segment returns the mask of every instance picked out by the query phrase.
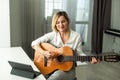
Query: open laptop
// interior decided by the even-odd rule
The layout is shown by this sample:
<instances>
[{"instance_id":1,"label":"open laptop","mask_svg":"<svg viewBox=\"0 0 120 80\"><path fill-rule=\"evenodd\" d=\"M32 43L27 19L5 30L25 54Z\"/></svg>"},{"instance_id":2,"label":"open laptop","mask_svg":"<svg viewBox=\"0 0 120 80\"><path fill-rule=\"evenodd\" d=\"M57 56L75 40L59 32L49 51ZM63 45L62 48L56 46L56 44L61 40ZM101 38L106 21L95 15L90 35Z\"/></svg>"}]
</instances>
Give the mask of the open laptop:
<instances>
[{"instance_id":1,"label":"open laptop","mask_svg":"<svg viewBox=\"0 0 120 80\"><path fill-rule=\"evenodd\" d=\"M33 79L34 78L40 75L41 73L33 70L32 66L27 64L20 63L11 61L8 61L8 62L11 66L12 67L11 74L12 74L24 77Z\"/></svg>"}]
</instances>

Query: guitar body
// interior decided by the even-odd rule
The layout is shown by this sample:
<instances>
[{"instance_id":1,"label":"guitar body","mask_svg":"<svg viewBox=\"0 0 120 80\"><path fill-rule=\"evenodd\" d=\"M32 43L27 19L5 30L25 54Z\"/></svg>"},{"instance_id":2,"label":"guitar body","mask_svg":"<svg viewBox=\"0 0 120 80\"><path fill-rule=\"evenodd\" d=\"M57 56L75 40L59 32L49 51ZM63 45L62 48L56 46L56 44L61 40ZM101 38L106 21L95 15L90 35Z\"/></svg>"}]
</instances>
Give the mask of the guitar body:
<instances>
[{"instance_id":1,"label":"guitar body","mask_svg":"<svg viewBox=\"0 0 120 80\"><path fill-rule=\"evenodd\" d=\"M91 61L92 57L96 57L94 58L101 60L99 61L114 62L119 62L120 60L120 55L114 55L116 54L110 55L105 55L101 56L103 55L94 56L96 55L92 56L74 56L73 53L72 49L70 47L66 46L59 48L57 48L52 45L48 43L41 43L40 46L43 50L50 51L50 54L54 54L54 56L52 58L48 59L43 55L39 52L37 51L35 51L34 59L34 63L36 66L40 71L43 75L47 75L55 71L56 70L68 71L71 70L72 66L73 68L74 61L83 61L81 62L87 61Z\"/></svg>"},{"instance_id":2,"label":"guitar body","mask_svg":"<svg viewBox=\"0 0 120 80\"><path fill-rule=\"evenodd\" d=\"M36 51L35 52L34 59L34 63L43 75L47 75L53 72L54 71L60 69L58 70L69 71L73 66L73 61L61 62L59 62L57 58L58 58L60 52L61 54L62 52L62 56L73 56L73 52L72 49L66 46L61 48L57 48L52 45L48 43L41 43L41 45L39 46L43 47L41 48L47 51L50 51L54 53L52 54L55 54L54 58L50 59L47 59L47 63L46 64L48 65L45 65L45 56L40 53Z\"/></svg>"}]
</instances>

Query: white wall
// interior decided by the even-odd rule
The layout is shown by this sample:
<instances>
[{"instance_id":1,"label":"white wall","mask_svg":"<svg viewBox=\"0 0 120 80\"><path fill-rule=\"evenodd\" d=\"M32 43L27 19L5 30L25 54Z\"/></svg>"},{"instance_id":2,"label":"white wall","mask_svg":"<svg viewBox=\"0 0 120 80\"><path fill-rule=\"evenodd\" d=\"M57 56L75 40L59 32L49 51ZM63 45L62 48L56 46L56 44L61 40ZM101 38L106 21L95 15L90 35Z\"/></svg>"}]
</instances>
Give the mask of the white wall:
<instances>
[{"instance_id":1,"label":"white wall","mask_svg":"<svg viewBox=\"0 0 120 80\"><path fill-rule=\"evenodd\" d=\"M103 52L112 52L113 50L114 39L115 37L111 35L108 34L104 34L103 37Z\"/></svg>"},{"instance_id":2,"label":"white wall","mask_svg":"<svg viewBox=\"0 0 120 80\"><path fill-rule=\"evenodd\" d=\"M104 34L103 43L103 52L109 51L113 51L117 53L120 53L120 37L112 36L114 35ZM120 0L112 0L112 10L111 23L111 27L115 29L119 29L120 31L120 8L119 10L120 6Z\"/></svg>"},{"instance_id":3,"label":"white wall","mask_svg":"<svg viewBox=\"0 0 120 80\"><path fill-rule=\"evenodd\" d=\"M112 9L111 22L111 27L115 29L119 29L120 31L120 0L112 0Z\"/></svg>"},{"instance_id":4,"label":"white wall","mask_svg":"<svg viewBox=\"0 0 120 80\"><path fill-rule=\"evenodd\" d=\"M117 29L119 29L120 31L120 8L119 10L120 6L120 0L112 0L112 6L113 4L112 9L112 17L111 24L112 28ZM120 53L120 37L115 37L113 47L114 52L119 53Z\"/></svg>"},{"instance_id":5,"label":"white wall","mask_svg":"<svg viewBox=\"0 0 120 80\"><path fill-rule=\"evenodd\" d=\"M0 47L10 47L10 26L9 13L9 0L0 0Z\"/></svg>"}]
</instances>

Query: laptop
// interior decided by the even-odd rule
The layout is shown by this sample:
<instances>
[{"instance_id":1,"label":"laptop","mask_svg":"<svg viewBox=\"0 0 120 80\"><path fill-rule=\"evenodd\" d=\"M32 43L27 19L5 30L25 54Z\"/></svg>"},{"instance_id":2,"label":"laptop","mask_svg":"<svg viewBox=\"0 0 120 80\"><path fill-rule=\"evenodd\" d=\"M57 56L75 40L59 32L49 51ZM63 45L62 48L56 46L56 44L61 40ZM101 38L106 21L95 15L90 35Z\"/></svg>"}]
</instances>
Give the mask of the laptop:
<instances>
[{"instance_id":1,"label":"laptop","mask_svg":"<svg viewBox=\"0 0 120 80\"><path fill-rule=\"evenodd\" d=\"M40 75L41 73L33 70L32 66L27 64L20 63L12 61L8 61L8 62L12 68L12 69L10 73L15 75L24 77L28 78L33 79Z\"/></svg>"}]
</instances>

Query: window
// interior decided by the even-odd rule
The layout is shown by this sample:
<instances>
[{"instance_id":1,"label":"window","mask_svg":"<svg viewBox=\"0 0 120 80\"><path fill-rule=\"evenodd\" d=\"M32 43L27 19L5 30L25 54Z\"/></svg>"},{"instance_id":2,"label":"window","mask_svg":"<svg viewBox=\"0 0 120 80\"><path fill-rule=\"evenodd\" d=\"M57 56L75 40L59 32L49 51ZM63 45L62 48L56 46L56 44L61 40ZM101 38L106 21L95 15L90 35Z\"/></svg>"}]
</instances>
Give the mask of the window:
<instances>
[{"instance_id":1,"label":"window","mask_svg":"<svg viewBox=\"0 0 120 80\"><path fill-rule=\"evenodd\" d=\"M76 28L75 30L80 33L82 41L82 43L84 46L87 40L87 36L88 28L88 24L79 24L81 23L77 24L76 25L75 24Z\"/></svg>"},{"instance_id":2,"label":"window","mask_svg":"<svg viewBox=\"0 0 120 80\"><path fill-rule=\"evenodd\" d=\"M45 0L45 18L49 17L47 16L52 16L52 14L58 10L64 9L64 1L66 0Z\"/></svg>"},{"instance_id":3,"label":"window","mask_svg":"<svg viewBox=\"0 0 120 80\"><path fill-rule=\"evenodd\" d=\"M81 34L82 42L84 46L87 41L87 35L88 29L89 15L89 8L90 0L77 0L77 5L76 18L75 22L76 26L75 24L75 30Z\"/></svg>"},{"instance_id":4,"label":"window","mask_svg":"<svg viewBox=\"0 0 120 80\"><path fill-rule=\"evenodd\" d=\"M77 0L77 9L76 13L77 11L76 16L76 21L88 21L89 11L89 0Z\"/></svg>"}]
</instances>

